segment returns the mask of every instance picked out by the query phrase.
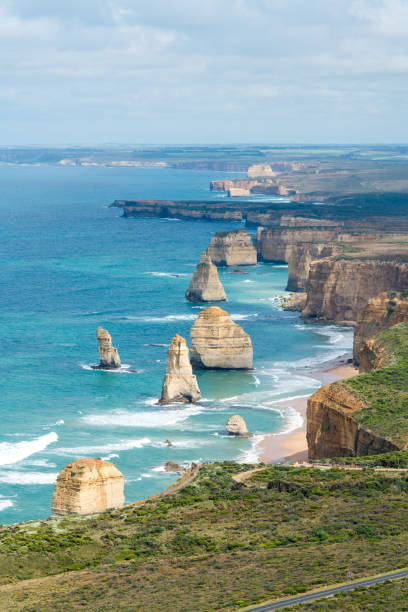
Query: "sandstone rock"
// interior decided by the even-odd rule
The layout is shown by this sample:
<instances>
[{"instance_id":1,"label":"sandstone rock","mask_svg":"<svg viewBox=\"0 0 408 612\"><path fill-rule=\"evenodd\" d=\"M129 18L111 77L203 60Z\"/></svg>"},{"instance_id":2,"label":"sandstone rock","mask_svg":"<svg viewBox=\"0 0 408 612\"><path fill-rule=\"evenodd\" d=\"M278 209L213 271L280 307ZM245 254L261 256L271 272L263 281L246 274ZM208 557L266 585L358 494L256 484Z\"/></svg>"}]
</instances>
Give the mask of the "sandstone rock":
<instances>
[{"instance_id":1,"label":"sandstone rock","mask_svg":"<svg viewBox=\"0 0 408 612\"><path fill-rule=\"evenodd\" d=\"M369 339L372 338L381 331L400 323L408 320L408 295L397 291L392 291L379 294L370 299L358 315L357 322L354 333L353 358L357 366L360 362L360 352ZM365 348L365 358L368 359L368 354L370 349L368 345ZM363 371L369 370L368 362L364 367Z\"/></svg>"},{"instance_id":2,"label":"sandstone rock","mask_svg":"<svg viewBox=\"0 0 408 612\"><path fill-rule=\"evenodd\" d=\"M367 405L365 401L357 396L353 391L340 383L334 383L321 388L309 398L307 408L307 440L310 459L330 457L369 455L390 452L400 449L390 441L367 430L363 429L353 417L354 413L363 410Z\"/></svg>"},{"instance_id":3,"label":"sandstone rock","mask_svg":"<svg viewBox=\"0 0 408 612\"><path fill-rule=\"evenodd\" d=\"M192 302L202 302L225 301L226 297L225 291L222 284L219 279L217 267L212 262L210 257L203 251L200 261L197 265L189 287L186 293L186 298Z\"/></svg>"},{"instance_id":4,"label":"sandstone rock","mask_svg":"<svg viewBox=\"0 0 408 612\"><path fill-rule=\"evenodd\" d=\"M255 265L257 262L257 253L249 234L246 230L234 230L217 232L213 237L208 247L207 252L213 263L219 266Z\"/></svg>"},{"instance_id":5,"label":"sandstone rock","mask_svg":"<svg viewBox=\"0 0 408 612\"><path fill-rule=\"evenodd\" d=\"M275 175L270 165L268 164L254 164L249 167L247 173L248 177L252 178L257 177L270 177Z\"/></svg>"},{"instance_id":6,"label":"sandstone rock","mask_svg":"<svg viewBox=\"0 0 408 612\"><path fill-rule=\"evenodd\" d=\"M248 437L251 435L248 431L245 421L240 415L232 415L228 420L226 424L226 428L228 432L232 435L239 436Z\"/></svg>"},{"instance_id":7,"label":"sandstone rock","mask_svg":"<svg viewBox=\"0 0 408 612\"><path fill-rule=\"evenodd\" d=\"M230 315L219 307L211 307L200 312L191 330L192 343L191 348L191 361L194 368L227 369L251 369L253 357L252 343L249 335L237 324L232 321Z\"/></svg>"},{"instance_id":8,"label":"sandstone rock","mask_svg":"<svg viewBox=\"0 0 408 612\"><path fill-rule=\"evenodd\" d=\"M162 394L159 403L164 404L175 402L194 402L199 400L201 396L196 377L192 372L192 368L189 359L189 352L184 338L176 334L172 340L168 352L166 376L163 381Z\"/></svg>"},{"instance_id":9,"label":"sandstone rock","mask_svg":"<svg viewBox=\"0 0 408 612\"><path fill-rule=\"evenodd\" d=\"M54 515L79 514L91 514L105 511L111 508L119 508L123 506L124 500L124 478L120 471L111 463L100 459L82 458L66 466L58 475L52 499L52 511Z\"/></svg>"},{"instance_id":10,"label":"sandstone rock","mask_svg":"<svg viewBox=\"0 0 408 612\"><path fill-rule=\"evenodd\" d=\"M284 301L282 305L282 309L286 311L302 311L305 306L307 296L306 292L300 292L298 293L293 293L288 297Z\"/></svg>"},{"instance_id":11,"label":"sandstone rock","mask_svg":"<svg viewBox=\"0 0 408 612\"><path fill-rule=\"evenodd\" d=\"M109 369L116 369L121 367L121 362L119 357L118 350L112 346L112 340L109 332L101 327L98 327L97 332L98 347L100 358L100 362L99 367Z\"/></svg>"},{"instance_id":12,"label":"sandstone rock","mask_svg":"<svg viewBox=\"0 0 408 612\"><path fill-rule=\"evenodd\" d=\"M231 197L247 197L251 194L250 193L249 189L247 189L240 187L231 187L228 191L228 196Z\"/></svg>"},{"instance_id":13,"label":"sandstone rock","mask_svg":"<svg viewBox=\"0 0 408 612\"><path fill-rule=\"evenodd\" d=\"M184 473L188 470L187 469L177 463L172 461L167 461L164 467L165 471L171 472Z\"/></svg>"}]
</instances>

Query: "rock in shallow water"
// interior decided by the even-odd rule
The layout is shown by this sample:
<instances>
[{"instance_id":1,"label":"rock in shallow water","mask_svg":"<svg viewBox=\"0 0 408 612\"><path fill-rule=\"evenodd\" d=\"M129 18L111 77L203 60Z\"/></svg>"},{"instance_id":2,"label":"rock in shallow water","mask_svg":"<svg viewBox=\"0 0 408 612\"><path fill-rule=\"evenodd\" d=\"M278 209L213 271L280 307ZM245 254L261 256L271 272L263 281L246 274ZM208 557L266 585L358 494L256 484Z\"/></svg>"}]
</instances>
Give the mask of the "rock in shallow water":
<instances>
[{"instance_id":1,"label":"rock in shallow water","mask_svg":"<svg viewBox=\"0 0 408 612\"><path fill-rule=\"evenodd\" d=\"M203 251L200 261L197 265L189 287L186 293L186 298L192 302L205 302L226 301L226 296L225 291L222 284L219 279L217 267L212 262L210 257Z\"/></svg>"},{"instance_id":2,"label":"rock in shallow water","mask_svg":"<svg viewBox=\"0 0 408 612\"><path fill-rule=\"evenodd\" d=\"M52 511L54 515L79 514L90 514L103 512L111 508L121 508L124 503L124 477L114 464L99 459L89 458L82 458L66 466L58 475L52 499Z\"/></svg>"},{"instance_id":3,"label":"rock in shallow water","mask_svg":"<svg viewBox=\"0 0 408 612\"><path fill-rule=\"evenodd\" d=\"M248 437L252 435L247 431L247 427L245 421L240 415L232 415L228 420L226 424L226 428L228 432L232 435Z\"/></svg>"},{"instance_id":4,"label":"rock in shallow water","mask_svg":"<svg viewBox=\"0 0 408 612\"><path fill-rule=\"evenodd\" d=\"M166 374L163 381L162 394L159 403L164 404L175 402L194 402L199 400L201 396L196 377L192 372L192 367L189 360L189 352L184 338L177 334L173 338L168 351L167 366Z\"/></svg>"},{"instance_id":5,"label":"rock in shallow water","mask_svg":"<svg viewBox=\"0 0 408 612\"><path fill-rule=\"evenodd\" d=\"M211 307L200 312L191 330L192 343L191 348L191 361L194 368L222 369L252 369L253 351L250 337L238 324L234 323L227 312L218 307Z\"/></svg>"},{"instance_id":6,"label":"rock in shallow water","mask_svg":"<svg viewBox=\"0 0 408 612\"><path fill-rule=\"evenodd\" d=\"M116 369L121 367L121 363L119 355L117 349L112 346L112 340L109 332L101 327L98 327L97 332L98 348L100 357L100 361L99 368Z\"/></svg>"}]
</instances>

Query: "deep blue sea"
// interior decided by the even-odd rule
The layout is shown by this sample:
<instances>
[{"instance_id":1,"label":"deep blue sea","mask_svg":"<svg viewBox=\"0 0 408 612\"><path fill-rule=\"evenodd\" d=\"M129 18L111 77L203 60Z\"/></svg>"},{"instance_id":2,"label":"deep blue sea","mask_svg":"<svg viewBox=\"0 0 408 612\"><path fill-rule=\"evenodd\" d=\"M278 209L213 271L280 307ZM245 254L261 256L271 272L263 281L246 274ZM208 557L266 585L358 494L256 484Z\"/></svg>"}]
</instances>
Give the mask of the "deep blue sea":
<instances>
[{"instance_id":1,"label":"deep blue sea","mask_svg":"<svg viewBox=\"0 0 408 612\"><path fill-rule=\"evenodd\" d=\"M214 233L240 224L162 219L124 219L121 210L107 207L115 199L159 198L174 199L221 197L209 191L209 180L231 174L185 170L87 167L0 166L0 299L0 403L0 522L9 523L49 516L53 484L59 470L72 460L85 456L111 459L125 475L125 492L127 503L148 496L168 486L178 476L162 472L165 461L187 462L219 459L256 460L256 445L263 433L286 431L298 425L300 417L291 405L293 398L311 393L321 385L309 372L350 349L352 330L331 326L304 325L297 313L282 312L277 296L284 294L288 268L282 265L264 264L241 269L247 274L232 274L228 267L219 270L229 301L222 305L251 336L254 349L254 370L250 372L224 371L197 373L203 399L198 405L157 406L166 364L167 347L175 332L187 338L200 306L186 302L184 295L196 263ZM138 373L95 371L89 366L98 362L96 330L100 324L109 330L123 362ZM235 412L243 415L250 431L259 434L249 441L225 436L225 421ZM173 447L165 446L165 439L171 439Z\"/></svg>"}]
</instances>

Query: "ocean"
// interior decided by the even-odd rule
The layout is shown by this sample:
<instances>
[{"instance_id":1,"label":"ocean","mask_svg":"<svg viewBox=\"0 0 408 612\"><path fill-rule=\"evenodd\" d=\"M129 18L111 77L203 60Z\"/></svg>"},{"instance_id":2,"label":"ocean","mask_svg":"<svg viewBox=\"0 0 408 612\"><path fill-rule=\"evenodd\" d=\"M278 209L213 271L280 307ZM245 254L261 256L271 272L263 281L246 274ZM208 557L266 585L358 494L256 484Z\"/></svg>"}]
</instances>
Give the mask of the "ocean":
<instances>
[{"instance_id":1,"label":"ocean","mask_svg":"<svg viewBox=\"0 0 408 612\"><path fill-rule=\"evenodd\" d=\"M244 462L256 461L255 443L267 432L289 431L299 425L301 417L290 404L295 397L310 394L321 385L310 373L351 350L352 330L335 326L304 325L298 313L281 311L279 297L285 294L287 266L263 263L241 269L245 274L234 274L228 267L219 270L229 301L221 304L252 338L254 350L254 370L249 372L229 371L197 372L202 399L197 405L158 406L168 345L175 332L189 339L190 328L202 306L186 302L184 295L198 259L216 231L240 227L239 223L188 221L169 219L124 219L119 209L107 207L115 199L219 199L223 195L209 192L209 180L233 175L229 173L167 169L1 165L0 170L0 254L1 413L0 444L0 520L3 524L49 517L53 485L58 472L71 461L84 456L101 457L114 462L124 475L126 503L149 496L169 486L178 476L163 471L163 465L170 460L188 465L191 461L236 460ZM98 361L96 329L100 325L108 329L125 367L116 373L91 369ZM237 439L226 436L225 423L235 412L243 416L254 439Z\"/></svg>"}]
</instances>

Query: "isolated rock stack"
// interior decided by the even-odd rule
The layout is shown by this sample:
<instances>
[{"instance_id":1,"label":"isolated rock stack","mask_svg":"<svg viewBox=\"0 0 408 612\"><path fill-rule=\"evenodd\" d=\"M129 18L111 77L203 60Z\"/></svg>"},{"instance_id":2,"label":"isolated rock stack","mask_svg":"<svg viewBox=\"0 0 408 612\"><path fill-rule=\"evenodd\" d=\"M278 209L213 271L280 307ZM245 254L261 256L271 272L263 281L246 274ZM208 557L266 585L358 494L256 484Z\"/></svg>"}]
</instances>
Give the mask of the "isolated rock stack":
<instances>
[{"instance_id":1,"label":"isolated rock stack","mask_svg":"<svg viewBox=\"0 0 408 612\"><path fill-rule=\"evenodd\" d=\"M239 230L221 231L216 233L211 240L206 253L210 256L212 262L218 266L256 265L257 261L257 252L249 234L246 230L240 229Z\"/></svg>"},{"instance_id":2,"label":"isolated rock stack","mask_svg":"<svg viewBox=\"0 0 408 612\"><path fill-rule=\"evenodd\" d=\"M100 459L82 458L66 466L58 475L52 499L52 511L54 515L79 514L90 514L103 512L111 508L121 508L124 503L124 478L120 471L111 463Z\"/></svg>"},{"instance_id":3,"label":"isolated rock stack","mask_svg":"<svg viewBox=\"0 0 408 612\"><path fill-rule=\"evenodd\" d=\"M239 415L232 415L228 420L226 424L226 429L229 434L237 436L245 437L249 437L252 435L248 432L245 420Z\"/></svg>"},{"instance_id":4,"label":"isolated rock stack","mask_svg":"<svg viewBox=\"0 0 408 612\"><path fill-rule=\"evenodd\" d=\"M226 301L226 296L225 291L219 279L217 267L212 262L210 257L203 251L200 261L197 265L189 287L186 293L186 298L192 302L205 302Z\"/></svg>"},{"instance_id":5,"label":"isolated rock stack","mask_svg":"<svg viewBox=\"0 0 408 612\"><path fill-rule=\"evenodd\" d=\"M163 382L162 393L159 403L165 404L173 402L194 402L199 400L201 396L196 377L192 372L192 367L189 360L189 352L184 338L177 334L172 339L168 352L166 375Z\"/></svg>"},{"instance_id":6,"label":"isolated rock stack","mask_svg":"<svg viewBox=\"0 0 408 612\"><path fill-rule=\"evenodd\" d=\"M119 355L117 349L112 346L112 340L109 332L101 327L98 327L97 332L98 348L100 357L100 361L99 368L116 369L121 367L121 363Z\"/></svg>"},{"instance_id":7,"label":"isolated rock stack","mask_svg":"<svg viewBox=\"0 0 408 612\"><path fill-rule=\"evenodd\" d=\"M212 307L200 312L191 330L192 343L191 348L191 362L194 368L228 369L252 369L253 354L252 345L250 337L238 324L234 323L227 312L218 307Z\"/></svg>"}]
</instances>

